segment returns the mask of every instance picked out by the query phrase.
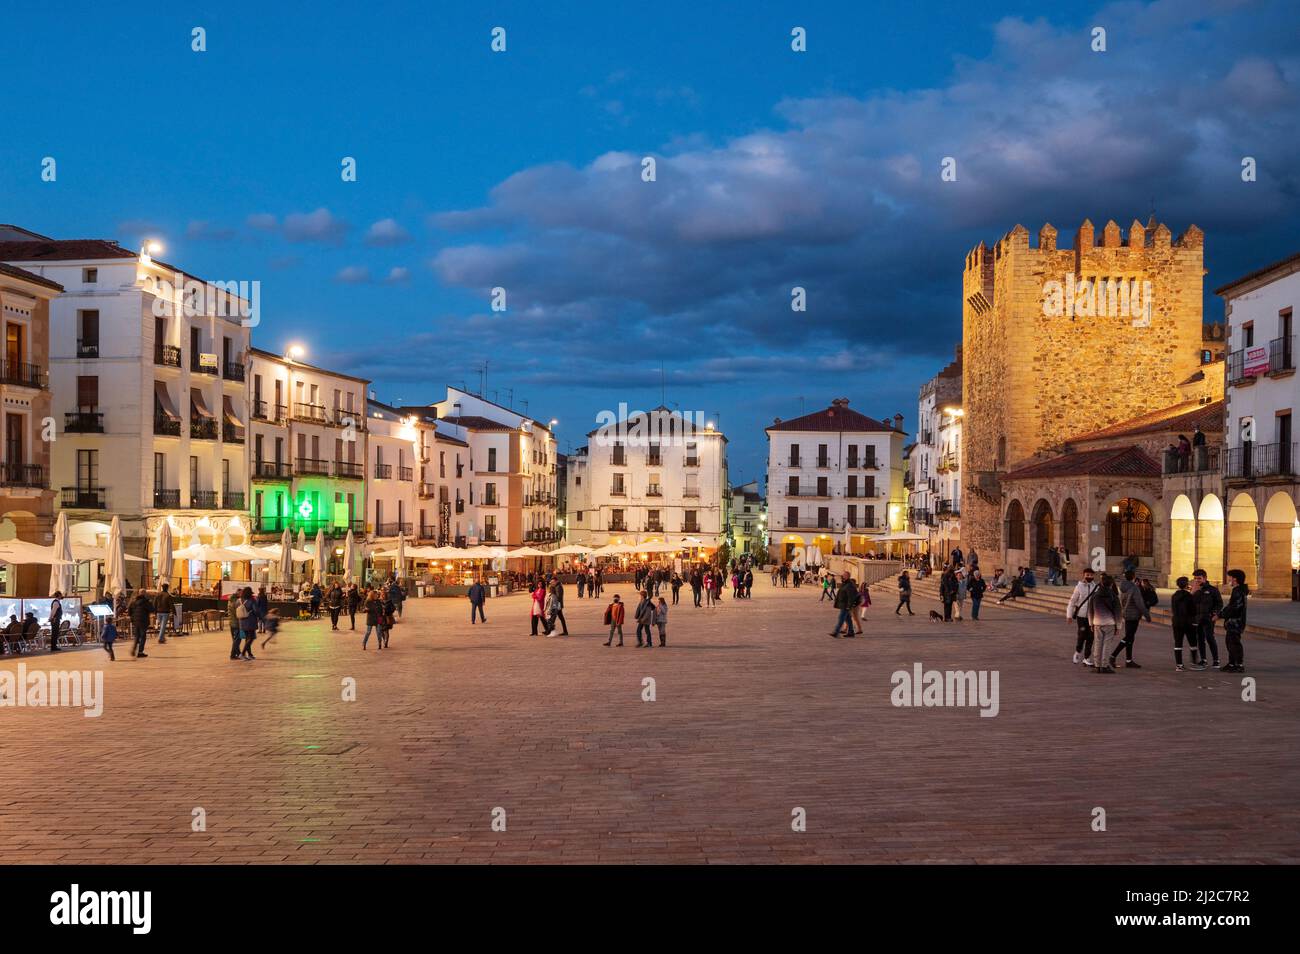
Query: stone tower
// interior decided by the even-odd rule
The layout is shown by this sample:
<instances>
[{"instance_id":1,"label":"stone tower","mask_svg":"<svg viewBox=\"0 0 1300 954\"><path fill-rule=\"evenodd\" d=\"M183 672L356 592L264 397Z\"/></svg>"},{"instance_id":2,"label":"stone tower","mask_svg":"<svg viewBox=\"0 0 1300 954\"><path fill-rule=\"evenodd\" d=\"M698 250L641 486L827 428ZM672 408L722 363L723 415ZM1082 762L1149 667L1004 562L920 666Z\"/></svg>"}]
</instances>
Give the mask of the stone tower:
<instances>
[{"instance_id":1,"label":"stone tower","mask_svg":"<svg viewBox=\"0 0 1300 954\"><path fill-rule=\"evenodd\" d=\"M1202 337L1203 232L1193 224L1174 242L1169 229L1153 220L1145 226L1134 220L1125 237L1114 220L1107 223L1098 244L1092 223L1085 220L1076 233L1073 249L1058 249L1056 228L1044 224L1033 248L1027 230L1019 224L990 248L982 242L966 256L963 278L963 405L965 412L962 469L966 491L962 516L963 543L990 555L1003 553L1001 472L1061 444L1066 438L1179 402L1178 384L1199 369Z\"/></svg>"}]
</instances>

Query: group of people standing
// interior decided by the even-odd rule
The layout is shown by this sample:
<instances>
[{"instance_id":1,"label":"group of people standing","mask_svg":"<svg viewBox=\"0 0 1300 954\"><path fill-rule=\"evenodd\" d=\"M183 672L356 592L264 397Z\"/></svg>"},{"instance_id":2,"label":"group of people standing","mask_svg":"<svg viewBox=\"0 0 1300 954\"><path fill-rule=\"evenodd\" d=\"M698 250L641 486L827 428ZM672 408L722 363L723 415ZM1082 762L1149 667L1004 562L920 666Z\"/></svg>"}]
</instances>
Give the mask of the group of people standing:
<instances>
[{"instance_id":1,"label":"group of people standing","mask_svg":"<svg viewBox=\"0 0 1300 954\"><path fill-rule=\"evenodd\" d=\"M1134 645L1141 621L1151 622L1150 608L1158 604L1158 594L1148 580L1137 577L1134 568L1125 569L1119 582L1107 572L1096 575L1090 567L1076 586L1066 607L1066 618L1076 623L1077 633L1073 663L1085 665L1100 673L1115 673L1121 651L1125 655L1125 668L1142 668L1134 657ZM1231 569L1227 574L1233 585L1226 605L1219 589L1210 583L1205 570L1197 568L1192 578L1178 577L1171 602L1175 671L1185 671L1183 653L1186 642L1193 670L1212 668L1228 672L1244 672L1244 649L1241 638L1246 624L1249 591L1243 570ZM1221 667L1215 628L1217 620L1223 620L1229 662ZM1107 656L1106 644L1122 630L1123 636Z\"/></svg>"}]
</instances>

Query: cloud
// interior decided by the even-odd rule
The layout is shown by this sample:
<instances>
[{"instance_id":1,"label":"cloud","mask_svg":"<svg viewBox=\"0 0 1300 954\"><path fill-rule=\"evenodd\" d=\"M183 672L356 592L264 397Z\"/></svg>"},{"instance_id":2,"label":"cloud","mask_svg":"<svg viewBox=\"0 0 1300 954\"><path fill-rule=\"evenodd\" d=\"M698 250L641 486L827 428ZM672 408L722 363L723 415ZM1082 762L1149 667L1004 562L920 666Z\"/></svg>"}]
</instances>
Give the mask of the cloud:
<instances>
[{"instance_id":1,"label":"cloud","mask_svg":"<svg viewBox=\"0 0 1300 954\"><path fill-rule=\"evenodd\" d=\"M344 284L368 284L371 280L371 275L367 266L347 266L340 270L335 276L335 281Z\"/></svg>"},{"instance_id":2,"label":"cloud","mask_svg":"<svg viewBox=\"0 0 1300 954\"><path fill-rule=\"evenodd\" d=\"M310 213L291 213L285 217L282 228L282 234L288 242L315 242L329 244L340 244L345 236L349 228L348 224L334 216L328 209L321 207Z\"/></svg>"},{"instance_id":3,"label":"cloud","mask_svg":"<svg viewBox=\"0 0 1300 954\"><path fill-rule=\"evenodd\" d=\"M403 284L409 281L410 277L410 271L407 267L396 266L392 268L384 279L384 283L389 284Z\"/></svg>"},{"instance_id":4,"label":"cloud","mask_svg":"<svg viewBox=\"0 0 1300 954\"><path fill-rule=\"evenodd\" d=\"M187 239L203 241L229 241L235 237L236 232L233 228L217 226L207 220L194 220L188 223L185 234Z\"/></svg>"},{"instance_id":5,"label":"cloud","mask_svg":"<svg viewBox=\"0 0 1300 954\"><path fill-rule=\"evenodd\" d=\"M245 223L252 229L256 231L267 232L274 232L278 230L279 226L278 219L274 215L267 213L256 213L248 216Z\"/></svg>"},{"instance_id":6,"label":"cloud","mask_svg":"<svg viewBox=\"0 0 1300 954\"><path fill-rule=\"evenodd\" d=\"M403 244L411 240L410 234L394 218L385 218L372 224L367 231L364 238L365 244L376 247L385 247Z\"/></svg>"},{"instance_id":7,"label":"cloud","mask_svg":"<svg viewBox=\"0 0 1300 954\"><path fill-rule=\"evenodd\" d=\"M1065 245L1080 221L1147 219L1154 199L1158 215L1177 234L1194 222L1209 232L1211 244L1256 229L1283 231L1299 210L1300 181L1285 157L1295 154L1300 61L1273 37L1283 35L1288 17L1282 3L1245 11L1230 3L1120 5L1105 7L1092 19L1108 27L1110 53L1092 53L1088 29L1038 19L1004 18L993 26L994 51L984 61L958 60L946 82L931 88L788 99L777 103L769 126L719 142L693 137L657 150L657 181L643 182L641 154L612 150L577 166L556 161L521 169L492 188L486 203L433 216L446 241L430 262L440 281L479 297L496 285L507 288L514 327L550 335L558 347L592 334L635 350L672 341L732 360L766 350L788 354L810 348L865 354L927 354L941 364L960 335L960 275L964 254L981 240L993 241L1015 225L1056 224ZM1278 156L1248 189L1239 180L1241 155ZM791 312L790 289L807 289L808 312ZM939 177L945 156L957 160L957 182ZM582 91L596 103L608 98L608 83ZM1222 58L1226 49L1243 51L1237 60Z\"/></svg>"}]
</instances>

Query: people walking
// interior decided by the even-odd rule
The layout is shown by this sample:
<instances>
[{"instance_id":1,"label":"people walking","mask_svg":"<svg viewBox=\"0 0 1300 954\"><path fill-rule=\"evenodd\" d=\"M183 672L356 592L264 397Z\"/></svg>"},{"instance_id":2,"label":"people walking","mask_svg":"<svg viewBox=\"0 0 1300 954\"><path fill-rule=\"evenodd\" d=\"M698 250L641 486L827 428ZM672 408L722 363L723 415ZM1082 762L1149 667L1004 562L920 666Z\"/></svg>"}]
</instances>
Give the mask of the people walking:
<instances>
[{"instance_id":1,"label":"people walking","mask_svg":"<svg viewBox=\"0 0 1300 954\"><path fill-rule=\"evenodd\" d=\"M251 586L246 586L240 592L237 614L243 644L240 656L247 660L255 660L251 648L256 636L258 621L258 616Z\"/></svg>"},{"instance_id":2,"label":"people walking","mask_svg":"<svg viewBox=\"0 0 1300 954\"><path fill-rule=\"evenodd\" d=\"M622 627L625 619L625 608L618 594L615 594L604 615L604 623L610 627L608 641L603 645L607 646L611 645L616 631L619 638L618 646L623 647L623 631Z\"/></svg>"},{"instance_id":3,"label":"people walking","mask_svg":"<svg viewBox=\"0 0 1300 954\"><path fill-rule=\"evenodd\" d=\"M943 618L945 622L952 621L953 617L953 606L958 594L958 583L954 569L951 565L946 565L940 578L939 585L939 594L943 607Z\"/></svg>"},{"instance_id":4,"label":"people walking","mask_svg":"<svg viewBox=\"0 0 1300 954\"><path fill-rule=\"evenodd\" d=\"M486 623L484 611L484 606L487 595L486 588L480 578L476 577L470 587L468 593L471 609L470 619L472 626L476 621L476 615L481 622ZM583 577L579 576L580 582Z\"/></svg>"},{"instance_id":5,"label":"people walking","mask_svg":"<svg viewBox=\"0 0 1300 954\"><path fill-rule=\"evenodd\" d=\"M101 634L101 641L105 650L109 656L111 661L115 661L114 646L118 634L113 617L108 617L105 621Z\"/></svg>"},{"instance_id":6,"label":"people walking","mask_svg":"<svg viewBox=\"0 0 1300 954\"><path fill-rule=\"evenodd\" d=\"M175 603L170 591L170 583L163 583L160 588L160 592L154 600L155 619L159 645L166 642L166 632L169 623L173 621Z\"/></svg>"},{"instance_id":7,"label":"people walking","mask_svg":"<svg viewBox=\"0 0 1300 954\"><path fill-rule=\"evenodd\" d=\"M1096 672L1115 673L1105 653L1106 644L1109 638L1115 634L1122 618L1122 611L1120 595L1114 579L1109 574L1103 573L1100 582L1089 607L1089 621L1093 631L1094 647L1093 663Z\"/></svg>"},{"instance_id":8,"label":"people walking","mask_svg":"<svg viewBox=\"0 0 1300 954\"><path fill-rule=\"evenodd\" d=\"M1135 581L1135 570L1128 570L1123 574L1123 578L1118 587L1121 600L1121 614L1123 619L1124 633L1123 639L1117 644L1111 654L1109 664L1112 668L1116 666L1119 653L1123 650L1126 656L1125 668L1142 668L1133 658L1133 647L1140 620L1152 621L1142 588Z\"/></svg>"},{"instance_id":9,"label":"people walking","mask_svg":"<svg viewBox=\"0 0 1300 954\"><path fill-rule=\"evenodd\" d=\"M898 584L899 602L895 612L897 615L901 615L901 610L904 606L908 609L909 615L915 615L911 607L910 602L912 594L912 587L908 572L905 569L898 578Z\"/></svg>"},{"instance_id":10,"label":"people walking","mask_svg":"<svg viewBox=\"0 0 1300 954\"><path fill-rule=\"evenodd\" d=\"M145 651L146 638L150 621L154 613L154 607L147 594L141 589L132 600L128 610L135 636L135 642L131 651L131 656L139 658L147 658Z\"/></svg>"},{"instance_id":11,"label":"people walking","mask_svg":"<svg viewBox=\"0 0 1300 954\"><path fill-rule=\"evenodd\" d=\"M320 619L320 609L324 595L321 586L317 583L313 582L309 591L310 619Z\"/></svg>"},{"instance_id":12,"label":"people walking","mask_svg":"<svg viewBox=\"0 0 1300 954\"><path fill-rule=\"evenodd\" d=\"M833 638L839 638L840 630L845 629L845 638L854 638L856 634L853 619L853 611L859 600L857 588L847 571L843 571L833 605L839 612L835 628L830 634Z\"/></svg>"},{"instance_id":13,"label":"people walking","mask_svg":"<svg viewBox=\"0 0 1300 954\"><path fill-rule=\"evenodd\" d=\"M971 615L971 620L978 621L981 603L986 589L986 584L979 570L975 569L973 560L970 564L970 578L967 583L967 592L971 599L972 608ZM972 558L975 551L971 551Z\"/></svg>"},{"instance_id":14,"label":"people walking","mask_svg":"<svg viewBox=\"0 0 1300 954\"><path fill-rule=\"evenodd\" d=\"M683 580L678 572L674 571L671 579L672 605L678 605L679 599L679 592L683 584Z\"/></svg>"},{"instance_id":15,"label":"people walking","mask_svg":"<svg viewBox=\"0 0 1300 954\"><path fill-rule=\"evenodd\" d=\"M636 632L637 648L643 647L642 636L644 631L645 646L649 648L653 645L652 628L655 615L655 607L647 591L643 589L640 593L640 601L634 611L634 618L637 625Z\"/></svg>"},{"instance_id":16,"label":"people walking","mask_svg":"<svg viewBox=\"0 0 1300 954\"><path fill-rule=\"evenodd\" d=\"M372 589L367 592L364 605L366 626L363 638L362 649L366 650L372 630L376 634L378 650L383 648L383 603L377 590Z\"/></svg>"},{"instance_id":17,"label":"people walking","mask_svg":"<svg viewBox=\"0 0 1300 954\"><path fill-rule=\"evenodd\" d=\"M568 637L569 633L564 612L564 589L562 583L557 576L552 584L553 596L553 604L547 615L550 630L553 634L557 621L562 628L562 637Z\"/></svg>"},{"instance_id":18,"label":"people walking","mask_svg":"<svg viewBox=\"0 0 1300 954\"><path fill-rule=\"evenodd\" d=\"M537 636L540 625L544 635L549 635L549 630L546 626L545 609L546 592L541 583L537 583L530 592L530 619L531 631L530 635Z\"/></svg>"},{"instance_id":19,"label":"people walking","mask_svg":"<svg viewBox=\"0 0 1300 954\"><path fill-rule=\"evenodd\" d=\"M1090 667L1094 664L1091 659L1094 637L1089 615L1092 601L1095 597L1098 586L1094 579L1094 574L1092 568L1085 568L1084 577L1075 587L1065 610L1066 619L1076 622L1077 629L1076 646L1073 658L1075 665L1081 662Z\"/></svg>"},{"instance_id":20,"label":"people walking","mask_svg":"<svg viewBox=\"0 0 1300 954\"><path fill-rule=\"evenodd\" d=\"M239 660L241 651L242 637L240 625L240 590L236 589L232 591L227 603L227 610L228 624L232 640L230 660Z\"/></svg>"},{"instance_id":21,"label":"people walking","mask_svg":"<svg viewBox=\"0 0 1300 954\"><path fill-rule=\"evenodd\" d=\"M659 637L659 644L661 648L666 646L666 639L669 608L664 598L660 597L658 601L658 605L655 612L655 622Z\"/></svg>"},{"instance_id":22,"label":"people walking","mask_svg":"<svg viewBox=\"0 0 1300 954\"><path fill-rule=\"evenodd\" d=\"M349 585L346 600L347 611L350 619L350 629L355 632L356 626L356 617L358 610L362 607L363 599L360 589L357 583L354 582Z\"/></svg>"},{"instance_id":23,"label":"people walking","mask_svg":"<svg viewBox=\"0 0 1300 954\"><path fill-rule=\"evenodd\" d=\"M331 631L338 631L338 624L344 601L344 594L341 586L336 580L331 586L325 597L325 603L330 615Z\"/></svg>"},{"instance_id":24,"label":"people walking","mask_svg":"<svg viewBox=\"0 0 1300 954\"><path fill-rule=\"evenodd\" d=\"M1239 569L1228 570L1228 576L1233 582L1228 601L1219 615L1224 621L1228 662L1222 671L1238 673L1244 672L1244 648L1242 642L1242 637L1247 621L1247 602L1249 591L1244 572Z\"/></svg>"}]
</instances>

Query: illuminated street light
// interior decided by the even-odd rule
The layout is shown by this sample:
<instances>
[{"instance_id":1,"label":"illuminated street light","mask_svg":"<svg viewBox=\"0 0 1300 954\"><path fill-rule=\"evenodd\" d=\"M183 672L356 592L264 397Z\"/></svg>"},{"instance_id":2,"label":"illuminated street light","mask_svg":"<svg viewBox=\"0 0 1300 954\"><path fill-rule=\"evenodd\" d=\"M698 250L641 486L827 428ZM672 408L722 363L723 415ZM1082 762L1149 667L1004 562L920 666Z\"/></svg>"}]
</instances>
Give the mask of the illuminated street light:
<instances>
[{"instance_id":1,"label":"illuminated street light","mask_svg":"<svg viewBox=\"0 0 1300 954\"><path fill-rule=\"evenodd\" d=\"M305 348L301 345L296 343L289 346L286 353L286 357L291 360L300 360L305 353Z\"/></svg>"}]
</instances>

